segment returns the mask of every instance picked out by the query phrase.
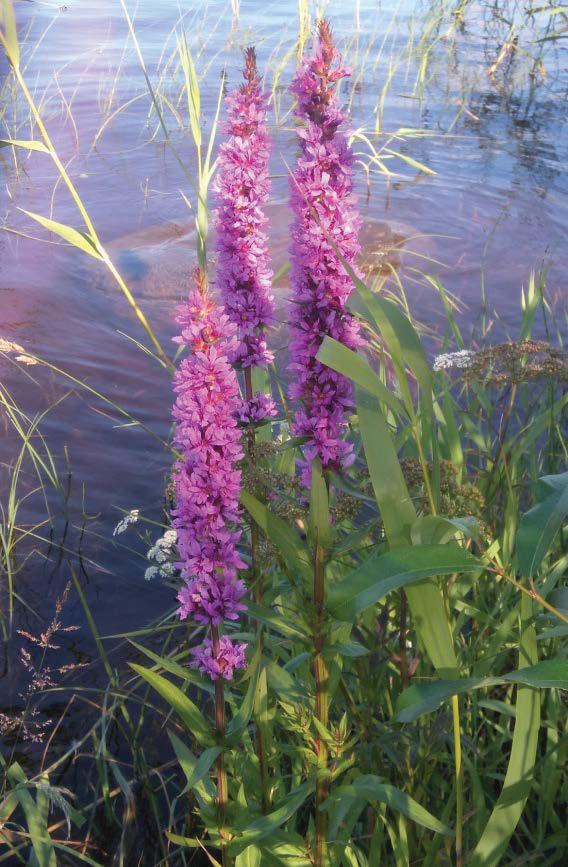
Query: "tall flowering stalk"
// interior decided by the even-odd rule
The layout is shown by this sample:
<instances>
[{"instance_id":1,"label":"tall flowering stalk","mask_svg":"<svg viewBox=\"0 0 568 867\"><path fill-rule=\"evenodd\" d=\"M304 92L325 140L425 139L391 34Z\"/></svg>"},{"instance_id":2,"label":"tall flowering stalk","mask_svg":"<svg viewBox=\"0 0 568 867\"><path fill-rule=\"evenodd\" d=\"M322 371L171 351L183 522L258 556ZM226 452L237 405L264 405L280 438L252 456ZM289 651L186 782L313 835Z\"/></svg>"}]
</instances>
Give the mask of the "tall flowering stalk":
<instances>
[{"instance_id":1,"label":"tall flowering stalk","mask_svg":"<svg viewBox=\"0 0 568 867\"><path fill-rule=\"evenodd\" d=\"M303 123L298 132L300 152L291 180L291 202L294 214L291 250L291 284L293 288L290 345L292 381L289 389L290 399L302 401L292 426L292 434L306 438L301 476L303 484L312 488L312 500L320 503L327 499L326 471L344 469L353 459L351 445L346 442L347 414L352 405L352 387L349 380L317 361L317 353L326 334L352 349L361 343L358 324L346 307L352 284L336 250L351 264L359 251L358 234L360 222L353 193L352 170L353 158L343 126L346 118L339 105L335 84L349 73L341 66L328 23L320 20L312 55L302 63L290 88L297 98L296 115ZM313 541L313 667L315 683L315 714L324 729L328 727L328 688L329 676L325 654L325 577L326 552L323 539L317 533ZM317 867L327 867L329 860L327 837L327 813L321 808L329 795L328 747L324 738L319 737L316 743L319 769L316 791L315 844L314 862Z\"/></svg>"},{"instance_id":2,"label":"tall flowering stalk","mask_svg":"<svg viewBox=\"0 0 568 867\"><path fill-rule=\"evenodd\" d=\"M219 205L216 215L217 241L217 280L226 313L236 328L238 343L230 359L244 371L245 396L238 409L238 419L247 429L247 451L251 461L255 460L255 425L276 414L275 405L271 398L261 392L253 393L252 371L254 367L265 367L273 361L273 355L267 347L266 333L273 319L274 305L271 289L272 273L265 227L268 221L263 209L270 192L268 168L271 144L266 123L267 102L257 71L255 48L250 46L244 53L243 83L226 98L228 118L226 126L227 139L220 148L215 188ZM263 598L263 578L258 566L258 530L254 524L251 530L251 577L255 602L261 603ZM261 726L257 725L256 735L262 794L262 803L265 813L269 806L269 786L265 747ZM258 625L258 640L262 643L262 632Z\"/></svg>"},{"instance_id":3,"label":"tall flowering stalk","mask_svg":"<svg viewBox=\"0 0 568 867\"><path fill-rule=\"evenodd\" d=\"M268 168L270 140L266 124L267 98L263 92L257 71L255 49L251 46L245 50L244 83L226 98L228 118L225 130L229 138L221 145L218 162L218 172L214 185L219 204L216 215L217 241L217 267L216 278L227 315L237 328L238 343L230 358L244 369L267 365L274 359L266 344L266 330L272 322L274 305L271 289L272 274L268 249L268 236L264 229L268 221L263 209L270 192Z\"/></svg>"},{"instance_id":4,"label":"tall flowering stalk","mask_svg":"<svg viewBox=\"0 0 568 867\"><path fill-rule=\"evenodd\" d=\"M291 263L292 306L290 350L292 381L288 391L292 400L300 399L302 405L294 417L293 434L307 438L302 476L304 483L309 486L311 461L318 456L324 470L340 470L353 462L352 445L346 442L347 413L352 405L352 387L347 379L319 362L315 357L326 334L352 349L361 344L358 324L345 307L353 285L336 253L333 244L350 264L360 250L358 239L360 220L353 191L352 172L353 157L343 126L347 118L339 104L334 84L350 73L341 65L328 23L320 20L312 56L303 62L290 87L297 98L296 116L304 122L297 132L301 152L291 179L291 204L295 215L292 226Z\"/></svg>"},{"instance_id":5,"label":"tall flowering stalk","mask_svg":"<svg viewBox=\"0 0 568 867\"><path fill-rule=\"evenodd\" d=\"M181 336L175 340L186 346L190 353L181 362L174 379L176 397L173 414L176 425L174 443L181 455L174 468L176 505L172 513L172 523L177 532L180 568L184 584L178 595L180 619L190 618L209 627L211 636L193 651L193 665L215 682L215 718L218 735L223 738L225 730L225 704L223 681L232 679L235 668L246 668L245 644L235 643L219 632L224 621L235 621L246 607L242 601L246 588L237 571L245 567L237 548L241 533L237 527L241 474L236 464L242 457L241 437L236 416L239 405L239 393L236 374L229 360L237 345L236 327L210 297L205 274L196 268L195 283L186 303L179 307L176 320L181 327ZM217 763L219 824L222 829L227 801L227 780L222 752ZM223 864L227 853L223 848Z\"/></svg>"}]
</instances>

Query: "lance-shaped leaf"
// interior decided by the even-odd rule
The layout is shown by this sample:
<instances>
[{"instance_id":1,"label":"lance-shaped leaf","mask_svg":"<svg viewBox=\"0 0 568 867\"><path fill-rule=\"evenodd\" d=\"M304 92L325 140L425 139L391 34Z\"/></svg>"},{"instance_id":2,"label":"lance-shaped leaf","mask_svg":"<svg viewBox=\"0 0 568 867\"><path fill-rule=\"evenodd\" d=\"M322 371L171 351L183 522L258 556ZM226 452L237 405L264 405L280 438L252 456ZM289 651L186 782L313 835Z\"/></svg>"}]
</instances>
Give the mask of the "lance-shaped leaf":
<instances>
[{"instance_id":1,"label":"lance-shaped leaf","mask_svg":"<svg viewBox=\"0 0 568 867\"><path fill-rule=\"evenodd\" d=\"M48 149L44 143L40 141L34 140L4 139L0 139L0 148L9 147L11 146L38 152L49 153Z\"/></svg>"},{"instance_id":2,"label":"lance-shaped leaf","mask_svg":"<svg viewBox=\"0 0 568 867\"><path fill-rule=\"evenodd\" d=\"M412 722L422 715L434 711L454 695L468 692L477 689L510 683L515 683L534 688L551 688L568 689L568 660L552 659L543 661L531 666L527 666L501 676L478 678L464 678L452 680L439 680L414 684L401 694L396 705L396 719L400 722Z\"/></svg>"},{"instance_id":3,"label":"lance-shaped leaf","mask_svg":"<svg viewBox=\"0 0 568 867\"><path fill-rule=\"evenodd\" d=\"M141 677L149 683L166 701L179 716L190 733L202 744L212 744L213 740L210 726L198 707L176 686L158 673L133 663L129 663L131 668Z\"/></svg>"},{"instance_id":4,"label":"lance-shaped leaf","mask_svg":"<svg viewBox=\"0 0 568 867\"><path fill-rule=\"evenodd\" d=\"M373 394L398 415L405 412L402 402L390 391L386 387L371 367L363 358L340 342L326 335L317 354L317 360L339 373L345 376L358 385Z\"/></svg>"},{"instance_id":5,"label":"lance-shaped leaf","mask_svg":"<svg viewBox=\"0 0 568 867\"><path fill-rule=\"evenodd\" d=\"M350 800L360 802L362 808L369 803L383 803L395 811L403 814L416 823L433 831L451 836L453 836L451 829L440 821L411 797L397 788L384 782L380 777L373 775L362 775L354 780L351 784L340 786L334 789L331 797L320 808L325 811L333 808L335 802L340 801L343 808Z\"/></svg>"},{"instance_id":6,"label":"lance-shaped leaf","mask_svg":"<svg viewBox=\"0 0 568 867\"><path fill-rule=\"evenodd\" d=\"M363 611L393 591L435 576L450 575L454 573L477 572L482 568L482 563L467 551L455 545L418 545L401 547L368 559L352 573L330 588L328 598L328 610L337 618L344 621L350 621Z\"/></svg>"},{"instance_id":7,"label":"lance-shaped leaf","mask_svg":"<svg viewBox=\"0 0 568 867\"><path fill-rule=\"evenodd\" d=\"M211 747L203 751L199 758L196 758L189 748L172 732L167 732L181 767L186 777L186 784L184 792L195 789L200 798L206 801L215 798L215 787L209 779L205 779L211 767L222 750L219 746Z\"/></svg>"},{"instance_id":8,"label":"lance-shaped leaf","mask_svg":"<svg viewBox=\"0 0 568 867\"><path fill-rule=\"evenodd\" d=\"M252 843L257 843L279 828L295 814L314 789L314 783L310 781L301 785L287 794L277 808L270 813L254 820L240 831L235 826L234 830L236 835L228 847L229 853L235 855Z\"/></svg>"},{"instance_id":9,"label":"lance-shaped leaf","mask_svg":"<svg viewBox=\"0 0 568 867\"><path fill-rule=\"evenodd\" d=\"M326 483L322 473L321 461L317 458L312 461L312 470L309 515L309 524L311 536L314 544L318 544L325 548L329 545L331 534L329 506L329 497Z\"/></svg>"},{"instance_id":10,"label":"lance-shaped leaf","mask_svg":"<svg viewBox=\"0 0 568 867\"><path fill-rule=\"evenodd\" d=\"M524 576L532 577L535 573L551 545L557 533L568 515L568 471L562 474L545 476L539 480L537 487L537 504L522 516L517 535L516 552L519 570Z\"/></svg>"},{"instance_id":11,"label":"lance-shaped leaf","mask_svg":"<svg viewBox=\"0 0 568 867\"><path fill-rule=\"evenodd\" d=\"M412 529L417 517L400 465L392 437L376 397L357 387L357 409L361 434L371 480L391 550L409 544ZM414 622L421 641L433 664L442 677L453 678L459 673L453 641L452 630L440 588L435 579L430 579L418 588L409 586L407 594Z\"/></svg>"},{"instance_id":12,"label":"lance-shaped leaf","mask_svg":"<svg viewBox=\"0 0 568 867\"><path fill-rule=\"evenodd\" d=\"M517 690L515 721L511 752L502 790L478 842L468 862L468 867L495 867L499 864L521 816L531 788L536 759L540 719L540 696L533 686L520 685ZM533 601L523 593L520 603L521 614L518 673L536 662L538 656L536 635L533 623Z\"/></svg>"},{"instance_id":13,"label":"lance-shaped leaf","mask_svg":"<svg viewBox=\"0 0 568 867\"><path fill-rule=\"evenodd\" d=\"M20 210L50 231L67 241L71 245L79 249L98 260L102 260L102 257L98 251L94 241L85 233L66 225L26 210L21 208Z\"/></svg>"}]
</instances>

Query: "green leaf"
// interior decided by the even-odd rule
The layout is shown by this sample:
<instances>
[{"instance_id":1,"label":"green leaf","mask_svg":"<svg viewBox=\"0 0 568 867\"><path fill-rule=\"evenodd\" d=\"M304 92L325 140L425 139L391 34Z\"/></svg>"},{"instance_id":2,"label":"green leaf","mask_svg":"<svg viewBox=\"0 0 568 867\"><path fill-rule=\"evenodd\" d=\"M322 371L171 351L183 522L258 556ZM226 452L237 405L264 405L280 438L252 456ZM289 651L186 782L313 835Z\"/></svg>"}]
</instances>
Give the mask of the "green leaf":
<instances>
[{"instance_id":1,"label":"green leaf","mask_svg":"<svg viewBox=\"0 0 568 867\"><path fill-rule=\"evenodd\" d=\"M181 665L172 658L160 656L137 642L130 640L130 643L140 652L156 663L156 665L186 681L190 681L198 684L200 688L213 692L214 691L209 682L195 674L189 669Z\"/></svg>"},{"instance_id":2,"label":"green leaf","mask_svg":"<svg viewBox=\"0 0 568 867\"><path fill-rule=\"evenodd\" d=\"M259 647L256 652L254 660L250 663L247 673L250 679L246 694L237 713L231 720L227 728L227 739L229 744L237 744L242 734L246 728L252 716L260 669L259 667L261 652Z\"/></svg>"},{"instance_id":3,"label":"green leaf","mask_svg":"<svg viewBox=\"0 0 568 867\"><path fill-rule=\"evenodd\" d=\"M356 387L359 423L372 484L383 521L387 538L392 549L408 544L412 528L417 518L402 472L392 437L376 398ZM456 677L458 670L451 626L440 588L436 580L431 579L419 588L408 587L407 594L415 626L420 639L434 666L443 677ZM418 354L414 363L420 368L421 362Z\"/></svg>"},{"instance_id":4,"label":"green leaf","mask_svg":"<svg viewBox=\"0 0 568 867\"><path fill-rule=\"evenodd\" d=\"M304 705L308 702L309 698L301 687L299 682L296 681L287 670L278 665L274 662L269 662L266 669L267 673L268 685L277 695L279 699L283 704L294 705Z\"/></svg>"},{"instance_id":5,"label":"green leaf","mask_svg":"<svg viewBox=\"0 0 568 867\"><path fill-rule=\"evenodd\" d=\"M311 867L313 861L307 856L305 843L301 836L295 832L276 830L270 836L270 841L265 843L261 848L263 858L262 867Z\"/></svg>"},{"instance_id":6,"label":"green leaf","mask_svg":"<svg viewBox=\"0 0 568 867\"><path fill-rule=\"evenodd\" d=\"M133 663L129 663L130 667L156 690L177 713L190 733L202 744L212 744L212 736L210 727L200 710L179 688L157 673Z\"/></svg>"},{"instance_id":7,"label":"green leaf","mask_svg":"<svg viewBox=\"0 0 568 867\"><path fill-rule=\"evenodd\" d=\"M254 845L247 847L243 852L239 854L235 860L235 867L261 867L261 861L262 853L260 849Z\"/></svg>"},{"instance_id":8,"label":"green leaf","mask_svg":"<svg viewBox=\"0 0 568 867\"><path fill-rule=\"evenodd\" d=\"M369 559L347 577L330 588L328 596L328 609L335 617L344 621L351 621L359 614L394 590L422 581L435 575L444 575L467 572L477 572L483 565L467 551L455 545L417 545L402 547Z\"/></svg>"},{"instance_id":9,"label":"green leaf","mask_svg":"<svg viewBox=\"0 0 568 867\"><path fill-rule=\"evenodd\" d=\"M260 841L277 829L294 815L314 789L314 783L310 781L305 783L288 793L279 807L270 813L254 820L239 833L238 828L234 829L237 836L233 839L228 848L230 854L236 855L248 845Z\"/></svg>"},{"instance_id":10,"label":"green leaf","mask_svg":"<svg viewBox=\"0 0 568 867\"><path fill-rule=\"evenodd\" d=\"M434 543L442 545L459 536L464 536L475 539L479 531L478 520L473 517L453 518L431 515L419 516L411 528L411 537L414 544L427 544Z\"/></svg>"},{"instance_id":11,"label":"green leaf","mask_svg":"<svg viewBox=\"0 0 568 867\"><path fill-rule=\"evenodd\" d=\"M407 155L385 147L382 151L399 159L420 172L429 175L436 175L435 171L424 164Z\"/></svg>"},{"instance_id":12,"label":"green leaf","mask_svg":"<svg viewBox=\"0 0 568 867\"><path fill-rule=\"evenodd\" d=\"M519 569L522 574L528 577L533 577L568 514L568 471L562 474L546 476L539 480L537 488L537 504L522 516L517 534L516 553Z\"/></svg>"},{"instance_id":13,"label":"green leaf","mask_svg":"<svg viewBox=\"0 0 568 867\"><path fill-rule=\"evenodd\" d=\"M503 680L511 682L519 683L538 688L556 688L568 690L568 660L564 659L555 658L547 660L544 660L534 665L521 668L516 671L504 675Z\"/></svg>"},{"instance_id":14,"label":"green leaf","mask_svg":"<svg viewBox=\"0 0 568 867\"><path fill-rule=\"evenodd\" d=\"M405 413L404 406L398 398L388 390L367 362L353 351L338 341L326 335L316 356L319 361L339 373L344 375L362 388L374 395L397 414Z\"/></svg>"},{"instance_id":15,"label":"green leaf","mask_svg":"<svg viewBox=\"0 0 568 867\"><path fill-rule=\"evenodd\" d=\"M240 499L241 503L268 538L278 549L285 563L292 573L301 574L306 580L311 580L311 559L308 551L297 533L280 518L272 513L267 507L247 491L242 491Z\"/></svg>"},{"instance_id":16,"label":"green leaf","mask_svg":"<svg viewBox=\"0 0 568 867\"><path fill-rule=\"evenodd\" d=\"M540 723L540 698L538 692L529 686L520 685L517 690L515 724L511 752L503 787L479 841L468 861L468 867L496 867L500 862L520 818L530 791L536 758ZM521 618L519 652L519 671L537 661L537 645L533 619L534 615L532 600L523 593L521 600ZM540 667L533 664L532 669Z\"/></svg>"},{"instance_id":17,"label":"green leaf","mask_svg":"<svg viewBox=\"0 0 568 867\"><path fill-rule=\"evenodd\" d=\"M451 829L445 825L408 795L390 784L384 783L380 777L372 775L363 775L358 777L349 785L343 785L335 788L330 799L323 804L321 810L331 810L334 801L360 801L362 807L366 804L375 802L385 804L396 812L401 813L416 823L435 832L453 836Z\"/></svg>"},{"instance_id":18,"label":"green leaf","mask_svg":"<svg viewBox=\"0 0 568 867\"><path fill-rule=\"evenodd\" d=\"M0 140L0 148L8 147L12 146L34 151L49 153L48 149L43 142L36 140L1 139Z\"/></svg>"},{"instance_id":19,"label":"green leaf","mask_svg":"<svg viewBox=\"0 0 568 867\"><path fill-rule=\"evenodd\" d=\"M93 240L86 234L66 225L52 220L24 209L20 209L27 215L52 232L65 240L70 244L98 260L102 260L102 257L98 251Z\"/></svg>"},{"instance_id":20,"label":"green leaf","mask_svg":"<svg viewBox=\"0 0 568 867\"><path fill-rule=\"evenodd\" d=\"M384 524L387 537L392 548L410 541L410 529L416 519L416 514L400 465L391 435L377 398L357 386L357 414L369 473Z\"/></svg>"},{"instance_id":21,"label":"green leaf","mask_svg":"<svg viewBox=\"0 0 568 867\"><path fill-rule=\"evenodd\" d=\"M425 394L432 394L432 373L423 347L419 337L411 322L397 304L371 291L355 274L352 269L348 269L371 323L378 327L390 353L400 379L406 367L412 370ZM356 307L356 298L352 300Z\"/></svg>"},{"instance_id":22,"label":"green leaf","mask_svg":"<svg viewBox=\"0 0 568 867\"><path fill-rule=\"evenodd\" d=\"M497 685L502 682L499 678L464 678L415 683L403 692L399 697L396 704L396 722L412 722L423 714L432 712L453 696L485 686Z\"/></svg>"},{"instance_id":23,"label":"green leaf","mask_svg":"<svg viewBox=\"0 0 568 867\"><path fill-rule=\"evenodd\" d=\"M8 767L6 774L12 786L12 791L19 802L24 814L34 854L37 861L38 867L56 867L57 861L47 825L47 816L43 814L30 792L28 781L19 763L15 762Z\"/></svg>"},{"instance_id":24,"label":"green leaf","mask_svg":"<svg viewBox=\"0 0 568 867\"><path fill-rule=\"evenodd\" d=\"M552 659L543 661L531 666L527 666L501 676L480 678L464 678L452 680L441 680L414 684L401 694L396 705L396 721L401 722L412 722L422 715L435 710L452 696L476 689L511 683L516 683L534 688L551 688L568 689L568 660Z\"/></svg>"},{"instance_id":25,"label":"green leaf","mask_svg":"<svg viewBox=\"0 0 568 867\"><path fill-rule=\"evenodd\" d=\"M0 7L0 20L3 25L4 31L1 37L4 49L9 60L15 68L19 66L20 58L20 52L12 0L1 0Z\"/></svg>"},{"instance_id":26,"label":"green leaf","mask_svg":"<svg viewBox=\"0 0 568 867\"><path fill-rule=\"evenodd\" d=\"M311 488L309 514L309 525L314 544L318 544L325 548L329 545L331 534L328 489L323 475L320 461L316 458L312 462Z\"/></svg>"},{"instance_id":27,"label":"green leaf","mask_svg":"<svg viewBox=\"0 0 568 867\"><path fill-rule=\"evenodd\" d=\"M182 38L178 37L178 49L184 74L186 94L188 103L188 112L191 130L195 145L198 150L201 146L202 140L201 134L200 121L201 104L200 106L200 89L193 59L188 47L185 32Z\"/></svg>"},{"instance_id":28,"label":"green leaf","mask_svg":"<svg viewBox=\"0 0 568 867\"><path fill-rule=\"evenodd\" d=\"M216 746L205 749L198 760L184 743L173 732L167 732L181 767L187 780L184 792L196 789L201 797L214 797L215 791L213 784L208 781L204 785L200 785L221 752L221 748Z\"/></svg>"}]
</instances>

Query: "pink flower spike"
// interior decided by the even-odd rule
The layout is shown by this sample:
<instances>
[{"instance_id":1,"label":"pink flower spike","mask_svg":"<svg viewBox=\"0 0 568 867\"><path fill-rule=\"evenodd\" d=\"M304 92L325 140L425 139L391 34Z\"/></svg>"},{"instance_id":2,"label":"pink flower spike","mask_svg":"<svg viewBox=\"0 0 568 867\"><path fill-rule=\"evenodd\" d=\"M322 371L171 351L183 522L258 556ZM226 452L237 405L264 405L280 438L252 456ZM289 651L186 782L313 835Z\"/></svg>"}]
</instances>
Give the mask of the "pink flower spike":
<instances>
[{"instance_id":1,"label":"pink flower spike","mask_svg":"<svg viewBox=\"0 0 568 867\"><path fill-rule=\"evenodd\" d=\"M186 303L180 306L176 319L183 332L178 340L190 350L179 366L174 378L175 401L173 415L176 425L174 444L182 456L175 464L173 473L176 504L172 512L172 525L177 532L180 570L185 583L178 595L180 619L190 617L199 623L217 626L224 620L235 620L246 607L241 601L246 591L244 583L238 579L238 570L245 568L237 549L241 533L238 527L241 474L236 465L243 455L237 417L240 401L236 374L227 357L236 345L235 326L210 297L205 276L198 268L195 273L195 285Z\"/></svg>"},{"instance_id":2,"label":"pink flower spike","mask_svg":"<svg viewBox=\"0 0 568 867\"><path fill-rule=\"evenodd\" d=\"M345 441L348 414L352 406L352 385L347 379L319 362L316 357L326 334L352 349L363 343L357 322L346 307L353 285L335 251L339 250L347 262L352 264L360 250L358 239L360 220L353 191L352 170L353 157L343 126L347 115L340 109L337 93L331 85L349 73L340 64L332 69L339 59L328 23L321 20L311 57L305 60L292 82L291 90L297 97L296 115L305 124L297 130L300 152L290 183L290 193L293 212L290 279L293 291L291 312L290 369L292 376L289 393L291 400L301 400L302 407L296 413L292 428L293 435L307 438L301 472L303 485L309 486L312 460L319 456L323 468L341 471L353 461L352 446Z\"/></svg>"},{"instance_id":3,"label":"pink flower spike","mask_svg":"<svg viewBox=\"0 0 568 867\"><path fill-rule=\"evenodd\" d=\"M266 124L267 98L263 92L257 72L254 47L245 50L244 84L226 98L228 117L226 128L228 139L220 148L218 173L213 185L218 201L215 222L217 233L217 268L216 279L227 316L236 326L238 342L229 354L230 360L243 367L266 366L272 362L273 356L266 345L265 334L273 319L274 305L271 289L272 274L268 249L268 238L265 228L267 221L263 208L269 196L270 186L268 167L271 144Z\"/></svg>"}]
</instances>

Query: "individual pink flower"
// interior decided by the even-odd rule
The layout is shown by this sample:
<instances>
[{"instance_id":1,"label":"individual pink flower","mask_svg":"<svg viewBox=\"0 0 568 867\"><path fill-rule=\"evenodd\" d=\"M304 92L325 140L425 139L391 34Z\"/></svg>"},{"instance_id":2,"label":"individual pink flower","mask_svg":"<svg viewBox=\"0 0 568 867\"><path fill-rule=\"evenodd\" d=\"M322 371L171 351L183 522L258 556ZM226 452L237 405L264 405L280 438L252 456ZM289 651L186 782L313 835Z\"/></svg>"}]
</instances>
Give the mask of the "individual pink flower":
<instances>
[{"instance_id":1,"label":"individual pink flower","mask_svg":"<svg viewBox=\"0 0 568 867\"><path fill-rule=\"evenodd\" d=\"M227 97L228 119L226 127L228 138L220 147L218 171L214 184L219 205L215 218L217 233L217 266L216 279L226 313L237 329L238 344L230 352L230 359L243 367L264 366L273 361L273 354L268 350L265 333L273 318L274 306L271 290L272 275L268 250L268 237L264 229L267 219L263 209L270 192L268 168L270 141L266 124L267 98L263 92L257 72L255 50L251 47L245 50L244 83Z\"/></svg>"},{"instance_id":2,"label":"individual pink flower","mask_svg":"<svg viewBox=\"0 0 568 867\"><path fill-rule=\"evenodd\" d=\"M353 284L337 254L336 248L348 263L352 264L360 249L358 238L360 220L353 191L352 168L353 156L343 127L346 117L340 107L334 83L350 73L340 65L328 23L321 20L311 57L305 60L294 79L290 88L297 98L296 114L303 123L297 133L301 150L290 182L291 202L293 213L290 278L293 291L291 315L290 370L292 375L289 393L291 399L302 401L294 419L292 434L306 438L302 479L309 486L312 460L318 456L324 469L342 470L353 461L352 445L345 441L348 414L352 406L352 386L347 379L315 359L326 334L352 349L362 344L358 324L346 307Z\"/></svg>"},{"instance_id":3,"label":"individual pink flower","mask_svg":"<svg viewBox=\"0 0 568 867\"><path fill-rule=\"evenodd\" d=\"M176 424L174 444L181 456L174 466L176 504L172 512L172 524L177 533L180 570L185 583L178 595L180 619L190 617L197 622L216 627L225 620L234 621L246 607L242 601L246 588L237 571L246 567L236 549L242 532L238 529L241 474L236 465L242 457L241 436L236 416L240 401L236 374L228 359L236 344L235 326L210 297L205 276L198 268L195 273L195 284L186 303L180 306L176 319L183 332L175 341L186 346L190 352L182 361L174 377L175 402L172 415Z\"/></svg>"}]
</instances>

